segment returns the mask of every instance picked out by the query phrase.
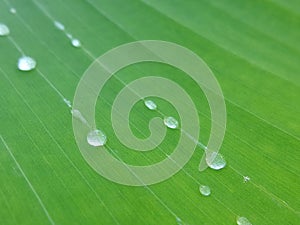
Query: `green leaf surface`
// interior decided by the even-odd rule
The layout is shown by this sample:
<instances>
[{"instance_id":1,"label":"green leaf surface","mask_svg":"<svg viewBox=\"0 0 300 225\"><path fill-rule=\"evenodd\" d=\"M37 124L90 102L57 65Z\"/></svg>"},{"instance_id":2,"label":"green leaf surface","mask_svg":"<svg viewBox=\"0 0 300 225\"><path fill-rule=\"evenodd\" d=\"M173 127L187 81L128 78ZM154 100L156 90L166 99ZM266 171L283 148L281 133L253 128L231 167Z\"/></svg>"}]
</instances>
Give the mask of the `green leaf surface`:
<instances>
[{"instance_id":1,"label":"green leaf surface","mask_svg":"<svg viewBox=\"0 0 300 225\"><path fill-rule=\"evenodd\" d=\"M176 217L180 218L183 224L236 224L236 216L245 216L253 224L299 224L300 210L299 154L300 144L300 2L295 0L242 1L218 0L183 1L177 0L125 0L59 0L31 1L5 0L0 2L0 23L6 24L10 30L9 37L0 37L0 138L0 224L6 225L17 224L82 224L86 225L105 224L178 224ZM61 95L72 101L79 80L95 58L120 45L137 40L161 40L173 42L191 50L201 57L211 69L219 82L224 94L227 110L227 123L226 134L221 150L228 164L223 170L217 171L209 169L199 173L198 166L203 153L198 147L191 159L180 172L164 182L146 187L132 187L114 183L97 174L84 160L74 140L70 110L63 101ZM166 138L157 149L144 153L133 151L121 143L115 135L110 118L112 104L118 93L124 88L124 84L145 76L160 76L170 79L179 84L189 93L197 108L201 124L199 140L204 143L208 141L211 125L210 110L205 96L196 84L183 72L169 66L153 63L142 63L120 70L105 86L96 104L96 123L107 134L109 146L126 162L135 165L146 165L161 161L166 156L160 149L170 154L178 141L179 131L168 130ZM150 135L148 124L151 118L162 115L146 109L141 100L133 107L130 117L130 126L137 137L144 138ZM13 42L27 54L37 60L37 69L30 72L17 71L17 61L21 55ZM82 42L82 48L74 48L65 34L54 26L53 19L65 24L66 30ZM164 99L154 98L163 114L179 117L174 107ZM199 184L209 185L213 193L208 197L200 196ZM250 182L243 182L243 176L250 176ZM17 10L16 14L9 13L12 6Z\"/></svg>"}]
</instances>

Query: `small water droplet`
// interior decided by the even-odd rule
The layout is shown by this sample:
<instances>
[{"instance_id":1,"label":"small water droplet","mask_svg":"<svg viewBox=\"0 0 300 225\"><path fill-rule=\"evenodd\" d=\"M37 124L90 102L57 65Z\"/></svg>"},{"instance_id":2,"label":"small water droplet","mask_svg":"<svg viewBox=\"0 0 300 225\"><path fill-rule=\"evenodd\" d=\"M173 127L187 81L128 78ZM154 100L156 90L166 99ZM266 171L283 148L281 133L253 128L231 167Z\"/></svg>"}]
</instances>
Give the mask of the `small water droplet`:
<instances>
[{"instance_id":1,"label":"small water droplet","mask_svg":"<svg viewBox=\"0 0 300 225\"><path fill-rule=\"evenodd\" d=\"M209 186L201 185L199 188L200 193L204 196L209 196L211 193L210 187Z\"/></svg>"},{"instance_id":2,"label":"small water droplet","mask_svg":"<svg viewBox=\"0 0 300 225\"><path fill-rule=\"evenodd\" d=\"M77 118L80 118L82 115L80 111L76 109L72 109L71 112L72 115Z\"/></svg>"},{"instance_id":3,"label":"small water droplet","mask_svg":"<svg viewBox=\"0 0 300 225\"><path fill-rule=\"evenodd\" d=\"M87 136L87 140L90 145L93 146L97 147L98 146L102 146L106 143L107 139L106 135L101 131L99 130L94 130L90 132L89 132Z\"/></svg>"},{"instance_id":4,"label":"small water droplet","mask_svg":"<svg viewBox=\"0 0 300 225\"><path fill-rule=\"evenodd\" d=\"M65 98L63 100L67 105L69 108L72 108L72 104L71 101Z\"/></svg>"},{"instance_id":5,"label":"small water droplet","mask_svg":"<svg viewBox=\"0 0 300 225\"><path fill-rule=\"evenodd\" d=\"M165 117L164 120L164 124L169 128L174 129L178 128L179 123L178 122L174 117Z\"/></svg>"},{"instance_id":6,"label":"small water droplet","mask_svg":"<svg viewBox=\"0 0 300 225\"><path fill-rule=\"evenodd\" d=\"M71 113L73 116L75 118L79 120L83 123L89 127L89 124L88 123L79 110L75 109L73 109L72 108Z\"/></svg>"},{"instance_id":7,"label":"small water droplet","mask_svg":"<svg viewBox=\"0 0 300 225\"><path fill-rule=\"evenodd\" d=\"M0 23L0 36L5 36L9 35L10 31L8 27L4 24Z\"/></svg>"},{"instance_id":8,"label":"small water droplet","mask_svg":"<svg viewBox=\"0 0 300 225\"><path fill-rule=\"evenodd\" d=\"M244 217L237 217L237 224L240 225L252 225L248 219Z\"/></svg>"},{"instance_id":9,"label":"small water droplet","mask_svg":"<svg viewBox=\"0 0 300 225\"><path fill-rule=\"evenodd\" d=\"M16 14L17 10L14 8L10 8L10 13L15 14Z\"/></svg>"},{"instance_id":10,"label":"small water droplet","mask_svg":"<svg viewBox=\"0 0 300 225\"><path fill-rule=\"evenodd\" d=\"M212 158L215 157L213 161L212 162L208 161L207 162L208 166L213 169L215 170L219 170L225 167L226 166L226 162L224 158L221 154L215 152L212 154Z\"/></svg>"},{"instance_id":11,"label":"small water droplet","mask_svg":"<svg viewBox=\"0 0 300 225\"><path fill-rule=\"evenodd\" d=\"M151 110L156 110L157 109L157 105L155 104L156 103L151 100L146 100L144 103L147 108Z\"/></svg>"},{"instance_id":12,"label":"small water droplet","mask_svg":"<svg viewBox=\"0 0 300 225\"><path fill-rule=\"evenodd\" d=\"M66 30L65 29L65 26L61 23L58 21L54 21L54 24L56 28L62 31Z\"/></svg>"},{"instance_id":13,"label":"small water droplet","mask_svg":"<svg viewBox=\"0 0 300 225\"><path fill-rule=\"evenodd\" d=\"M29 71L33 70L36 66L36 61L32 58L28 56L23 56L19 58L18 63L18 69L22 71Z\"/></svg>"},{"instance_id":14,"label":"small water droplet","mask_svg":"<svg viewBox=\"0 0 300 225\"><path fill-rule=\"evenodd\" d=\"M73 46L77 48L81 47L81 42L77 39L73 39L71 40L72 46Z\"/></svg>"},{"instance_id":15,"label":"small water droplet","mask_svg":"<svg viewBox=\"0 0 300 225\"><path fill-rule=\"evenodd\" d=\"M207 146L206 146L202 143L201 142L196 140L198 146L205 151L208 149Z\"/></svg>"},{"instance_id":16,"label":"small water droplet","mask_svg":"<svg viewBox=\"0 0 300 225\"><path fill-rule=\"evenodd\" d=\"M250 181L250 177L248 176L243 176L244 183L246 183Z\"/></svg>"}]
</instances>

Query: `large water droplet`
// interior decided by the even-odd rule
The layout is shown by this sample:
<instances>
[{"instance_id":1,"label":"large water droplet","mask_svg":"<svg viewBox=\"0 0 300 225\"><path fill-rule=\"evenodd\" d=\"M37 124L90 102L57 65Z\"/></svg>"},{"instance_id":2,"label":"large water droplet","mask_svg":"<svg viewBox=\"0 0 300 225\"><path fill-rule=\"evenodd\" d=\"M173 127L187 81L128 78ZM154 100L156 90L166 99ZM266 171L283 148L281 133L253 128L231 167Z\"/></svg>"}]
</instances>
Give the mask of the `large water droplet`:
<instances>
[{"instance_id":1,"label":"large water droplet","mask_svg":"<svg viewBox=\"0 0 300 225\"><path fill-rule=\"evenodd\" d=\"M17 13L17 10L14 8L10 8L10 13L15 14Z\"/></svg>"},{"instance_id":2,"label":"large water droplet","mask_svg":"<svg viewBox=\"0 0 300 225\"><path fill-rule=\"evenodd\" d=\"M18 63L18 69L22 71L29 71L33 70L36 66L36 61L32 58L27 56L23 56L19 58Z\"/></svg>"},{"instance_id":3,"label":"large water droplet","mask_svg":"<svg viewBox=\"0 0 300 225\"><path fill-rule=\"evenodd\" d=\"M76 47L77 48L81 47L81 42L77 39L72 39L71 42L72 46Z\"/></svg>"},{"instance_id":4,"label":"large water droplet","mask_svg":"<svg viewBox=\"0 0 300 225\"><path fill-rule=\"evenodd\" d=\"M65 26L61 23L58 21L54 21L54 24L57 29L64 31L65 30Z\"/></svg>"},{"instance_id":5,"label":"large water droplet","mask_svg":"<svg viewBox=\"0 0 300 225\"><path fill-rule=\"evenodd\" d=\"M144 103L147 108L151 110L156 110L157 109L157 105L151 100L146 100Z\"/></svg>"},{"instance_id":6,"label":"large water droplet","mask_svg":"<svg viewBox=\"0 0 300 225\"><path fill-rule=\"evenodd\" d=\"M87 140L90 145L93 146L102 146L106 143L107 139L106 135L101 131L99 130L94 130L90 132L89 132L87 136Z\"/></svg>"},{"instance_id":7,"label":"large water droplet","mask_svg":"<svg viewBox=\"0 0 300 225\"><path fill-rule=\"evenodd\" d=\"M0 36L5 36L9 35L10 31L8 27L4 24L0 23Z\"/></svg>"},{"instance_id":8,"label":"large water droplet","mask_svg":"<svg viewBox=\"0 0 300 225\"><path fill-rule=\"evenodd\" d=\"M215 170L219 170L225 167L226 166L226 162L224 158L221 154L214 152L211 157L211 158L215 157L213 161L207 161L208 166L213 169Z\"/></svg>"},{"instance_id":9,"label":"large water droplet","mask_svg":"<svg viewBox=\"0 0 300 225\"><path fill-rule=\"evenodd\" d=\"M177 120L173 117L165 117L164 119L164 123L168 128L175 129L177 128L179 124Z\"/></svg>"},{"instance_id":10,"label":"large water droplet","mask_svg":"<svg viewBox=\"0 0 300 225\"><path fill-rule=\"evenodd\" d=\"M237 217L237 224L240 225L252 225L248 219L244 217Z\"/></svg>"},{"instance_id":11,"label":"large water droplet","mask_svg":"<svg viewBox=\"0 0 300 225\"><path fill-rule=\"evenodd\" d=\"M204 196L209 196L211 193L211 191L209 187L204 185L201 185L199 188L200 193Z\"/></svg>"}]
</instances>

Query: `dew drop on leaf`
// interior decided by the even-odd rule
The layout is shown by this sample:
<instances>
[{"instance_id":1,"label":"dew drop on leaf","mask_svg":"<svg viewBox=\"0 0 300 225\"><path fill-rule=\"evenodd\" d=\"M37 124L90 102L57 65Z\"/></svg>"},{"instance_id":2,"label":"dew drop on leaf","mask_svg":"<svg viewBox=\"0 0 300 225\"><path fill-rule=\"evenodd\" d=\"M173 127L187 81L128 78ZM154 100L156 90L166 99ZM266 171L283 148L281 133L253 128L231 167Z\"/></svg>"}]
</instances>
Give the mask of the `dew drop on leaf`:
<instances>
[{"instance_id":1,"label":"dew drop on leaf","mask_svg":"<svg viewBox=\"0 0 300 225\"><path fill-rule=\"evenodd\" d=\"M101 146L105 145L105 144L107 140L107 138L105 134L100 130L94 130L90 132L89 132L87 136L87 142L92 146L96 146L94 147Z\"/></svg>"},{"instance_id":2,"label":"dew drop on leaf","mask_svg":"<svg viewBox=\"0 0 300 225\"><path fill-rule=\"evenodd\" d=\"M71 108L72 108L72 104L71 101L65 98L63 100L68 107Z\"/></svg>"},{"instance_id":3,"label":"dew drop on leaf","mask_svg":"<svg viewBox=\"0 0 300 225\"><path fill-rule=\"evenodd\" d=\"M15 8L10 8L10 13L14 14L18 13L17 12Z\"/></svg>"},{"instance_id":4,"label":"dew drop on leaf","mask_svg":"<svg viewBox=\"0 0 300 225\"><path fill-rule=\"evenodd\" d=\"M214 158L213 161L207 161L208 166L212 169L217 170L219 170L225 167L226 166L226 162L224 158L220 153L216 153L214 152L211 158L215 157Z\"/></svg>"},{"instance_id":5,"label":"dew drop on leaf","mask_svg":"<svg viewBox=\"0 0 300 225\"><path fill-rule=\"evenodd\" d=\"M237 224L240 225L252 225L248 219L244 217L237 217Z\"/></svg>"},{"instance_id":6,"label":"dew drop on leaf","mask_svg":"<svg viewBox=\"0 0 300 225\"><path fill-rule=\"evenodd\" d=\"M23 56L19 58L18 63L18 69L21 71L29 71L33 70L36 66L36 61L32 58L28 56Z\"/></svg>"},{"instance_id":7,"label":"dew drop on leaf","mask_svg":"<svg viewBox=\"0 0 300 225\"><path fill-rule=\"evenodd\" d=\"M146 100L144 103L147 108L151 110L156 110L157 109L157 105L155 104L156 103L151 100Z\"/></svg>"},{"instance_id":8,"label":"dew drop on leaf","mask_svg":"<svg viewBox=\"0 0 300 225\"><path fill-rule=\"evenodd\" d=\"M251 178L248 176L243 176L244 183L245 183L249 182Z\"/></svg>"},{"instance_id":9,"label":"dew drop on leaf","mask_svg":"<svg viewBox=\"0 0 300 225\"><path fill-rule=\"evenodd\" d=\"M4 24L0 23L0 36L5 36L9 35L10 31L8 27Z\"/></svg>"},{"instance_id":10,"label":"dew drop on leaf","mask_svg":"<svg viewBox=\"0 0 300 225\"><path fill-rule=\"evenodd\" d=\"M61 23L57 21L54 21L54 24L57 29L64 31L65 29L64 25Z\"/></svg>"},{"instance_id":11,"label":"dew drop on leaf","mask_svg":"<svg viewBox=\"0 0 300 225\"><path fill-rule=\"evenodd\" d=\"M71 112L71 113L75 118L80 119L82 118L82 115L80 111L76 109L72 109Z\"/></svg>"},{"instance_id":12,"label":"dew drop on leaf","mask_svg":"<svg viewBox=\"0 0 300 225\"><path fill-rule=\"evenodd\" d=\"M165 117L164 120L164 124L169 128L174 129L178 128L179 123L178 122L175 118L171 117Z\"/></svg>"},{"instance_id":13,"label":"dew drop on leaf","mask_svg":"<svg viewBox=\"0 0 300 225\"><path fill-rule=\"evenodd\" d=\"M83 123L84 124L89 127L90 127L88 123L84 117L79 110L75 109L72 109L71 112L72 116Z\"/></svg>"},{"instance_id":14,"label":"dew drop on leaf","mask_svg":"<svg viewBox=\"0 0 300 225\"><path fill-rule=\"evenodd\" d=\"M72 39L71 42L72 46L76 47L77 48L81 47L81 42L77 39Z\"/></svg>"},{"instance_id":15,"label":"dew drop on leaf","mask_svg":"<svg viewBox=\"0 0 300 225\"><path fill-rule=\"evenodd\" d=\"M211 190L210 190L209 186L201 185L199 188L200 193L204 196L209 196L211 194Z\"/></svg>"}]
</instances>

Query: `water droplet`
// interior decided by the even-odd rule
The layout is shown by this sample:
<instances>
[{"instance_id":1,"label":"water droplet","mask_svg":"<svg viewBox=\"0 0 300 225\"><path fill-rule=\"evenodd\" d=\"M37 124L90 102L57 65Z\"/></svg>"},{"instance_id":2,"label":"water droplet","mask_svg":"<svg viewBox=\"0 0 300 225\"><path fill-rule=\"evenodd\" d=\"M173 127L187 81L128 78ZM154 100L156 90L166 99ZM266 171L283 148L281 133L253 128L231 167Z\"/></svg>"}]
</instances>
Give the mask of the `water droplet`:
<instances>
[{"instance_id":1,"label":"water droplet","mask_svg":"<svg viewBox=\"0 0 300 225\"><path fill-rule=\"evenodd\" d=\"M27 56L23 56L19 58L18 63L18 69L22 71L29 71L33 70L36 66L36 61L32 58Z\"/></svg>"},{"instance_id":2,"label":"water droplet","mask_svg":"<svg viewBox=\"0 0 300 225\"><path fill-rule=\"evenodd\" d=\"M0 22L0 36L5 36L9 35L10 31L8 27L4 24L1 24Z\"/></svg>"},{"instance_id":3,"label":"water droplet","mask_svg":"<svg viewBox=\"0 0 300 225\"><path fill-rule=\"evenodd\" d=\"M207 146L206 146L202 143L201 142L196 140L197 145L202 149L205 151L208 149Z\"/></svg>"},{"instance_id":4,"label":"water droplet","mask_svg":"<svg viewBox=\"0 0 300 225\"><path fill-rule=\"evenodd\" d=\"M106 135L101 131L99 130L94 130L90 132L89 132L87 136L87 140L90 145L98 147L96 146L102 146L106 143L107 139Z\"/></svg>"},{"instance_id":5,"label":"water droplet","mask_svg":"<svg viewBox=\"0 0 300 225\"><path fill-rule=\"evenodd\" d=\"M61 23L58 21L54 21L54 24L57 29L64 31L65 30L65 26Z\"/></svg>"},{"instance_id":6,"label":"water droplet","mask_svg":"<svg viewBox=\"0 0 300 225\"><path fill-rule=\"evenodd\" d=\"M10 8L10 13L15 14L17 13L15 12L17 12L15 8Z\"/></svg>"},{"instance_id":7,"label":"water droplet","mask_svg":"<svg viewBox=\"0 0 300 225\"><path fill-rule=\"evenodd\" d=\"M64 98L63 100L67 105L69 108L72 108L72 104L71 101L67 100L69 99Z\"/></svg>"},{"instance_id":8,"label":"water droplet","mask_svg":"<svg viewBox=\"0 0 300 225\"><path fill-rule=\"evenodd\" d=\"M244 217L237 217L237 224L240 225L252 225L248 219Z\"/></svg>"},{"instance_id":9,"label":"water droplet","mask_svg":"<svg viewBox=\"0 0 300 225\"><path fill-rule=\"evenodd\" d=\"M73 109L72 108L71 113L73 116L75 118L79 120L83 123L89 127L90 127L88 123L79 110L75 109Z\"/></svg>"},{"instance_id":10,"label":"water droplet","mask_svg":"<svg viewBox=\"0 0 300 225\"><path fill-rule=\"evenodd\" d=\"M204 196L209 196L211 193L211 191L209 187L204 185L201 185L199 188L200 193Z\"/></svg>"},{"instance_id":11,"label":"water droplet","mask_svg":"<svg viewBox=\"0 0 300 225\"><path fill-rule=\"evenodd\" d=\"M157 109L157 105L151 100L146 100L144 103L147 108L151 110L156 110Z\"/></svg>"},{"instance_id":12,"label":"water droplet","mask_svg":"<svg viewBox=\"0 0 300 225\"><path fill-rule=\"evenodd\" d=\"M212 157L215 157L213 161L211 162L212 161L207 161L208 166L213 169L215 170L219 170L225 167L226 166L226 162L224 158L221 154L214 152L212 155Z\"/></svg>"},{"instance_id":13,"label":"water droplet","mask_svg":"<svg viewBox=\"0 0 300 225\"><path fill-rule=\"evenodd\" d=\"M71 114L76 118L81 118L82 116L81 112L80 111L76 109L72 109L71 112Z\"/></svg>"},{"instance_id":14,"label":"water droplet","mask_svg":"<svg viewBox=\"0 0 300 225\"><path fill-rule=\"evenodd\" d=\"M81 42L77 39L73 39L71 40L72 46L73 46L77 48L81 47Z\"/></svg>"},{"instance_id":15,"label":"water droplet","mask_svg":"<svg viewBox=\"0 0 300 225\"><path fill-rule=\"evenodd\" d=\"M250 177L248 176L243 176L244 183L246 183L250 181Z\"/></svg>"},{"instance_id":16,"label":"water droplet","mask_svg":"<svg viewBox=\"0 0 300 225\"><path fill-rule=\"evenodd\" d=\"M175 129L177 128L179 124L177 120L175 118L171 117L165 117L164 119L164 123L168 128Z\"/></svg>"}]
</instances>

